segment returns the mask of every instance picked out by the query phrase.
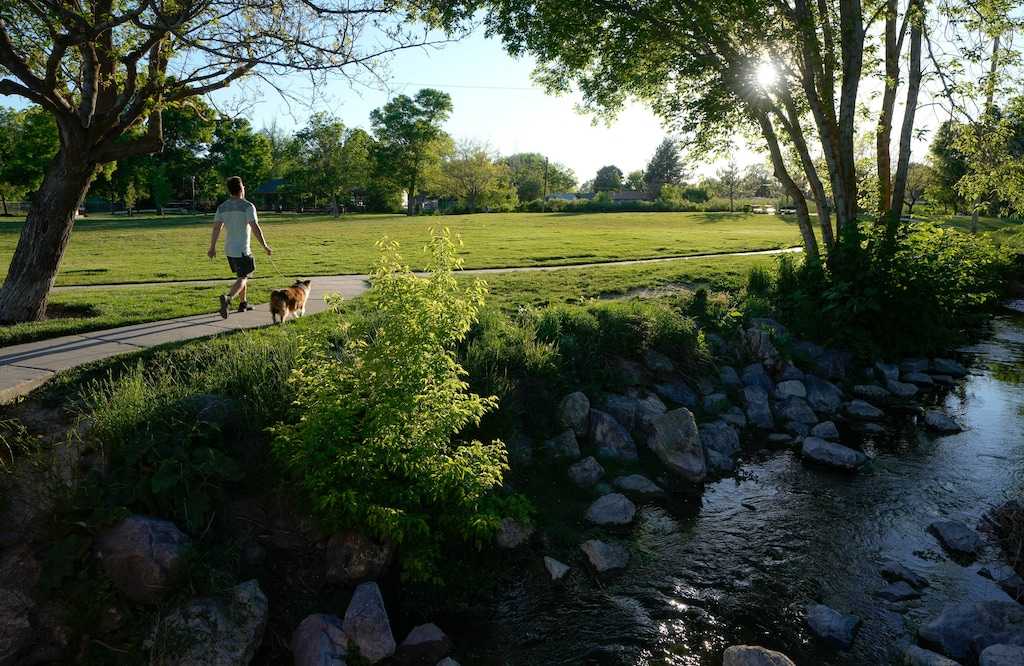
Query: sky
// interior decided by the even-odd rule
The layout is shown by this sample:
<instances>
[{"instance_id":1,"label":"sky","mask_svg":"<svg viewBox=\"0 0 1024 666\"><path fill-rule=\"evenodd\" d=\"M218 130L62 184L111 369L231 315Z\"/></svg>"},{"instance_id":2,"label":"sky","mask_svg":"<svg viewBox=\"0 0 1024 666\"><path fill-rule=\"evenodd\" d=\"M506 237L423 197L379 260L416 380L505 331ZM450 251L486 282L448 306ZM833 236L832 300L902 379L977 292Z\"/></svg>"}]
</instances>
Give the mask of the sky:
<instances>
[{"instance_id":1,"label":"sky","mask_svg":"<svg viewBox=\"0 0 1024 666\"><path fill-rule=\"evenodd\" d=\"M502 155L520 152L540 152L572 169L580 182L593 178L599 168L613 163L625 173L645 167L655 149L666 136L660 122L645 106L634 104L625 109L611 125L593 122L593 117L576 111L577 96L551 96L532 82L533 59L514 59L505 53L499 41L486 38L479 30L467 38L436 49L417 49L398 53L389 67L389 91L350 86L340 79L328 85L327 99L315 103L313 109L331 112L349 126L368 128L370 111L385 104L392 95L413 94L422 87L434 87L451 94L454 109L445 130L457 140L472 140L485 143ZM302 125L310 113L310 104L285 101L268 87L257 84L242 91L228 89L215 98L227 107L239 106L241 98L261 99L243 110L257 129L274 122L280 127L291 130ZM766 159L750 150L741 150L734 157L741 166ZM701 175L714 174L715 165L693 163L690 170ZM302 79L294 79L291 95L307 96Z\"/></svg>"}]
</instances>

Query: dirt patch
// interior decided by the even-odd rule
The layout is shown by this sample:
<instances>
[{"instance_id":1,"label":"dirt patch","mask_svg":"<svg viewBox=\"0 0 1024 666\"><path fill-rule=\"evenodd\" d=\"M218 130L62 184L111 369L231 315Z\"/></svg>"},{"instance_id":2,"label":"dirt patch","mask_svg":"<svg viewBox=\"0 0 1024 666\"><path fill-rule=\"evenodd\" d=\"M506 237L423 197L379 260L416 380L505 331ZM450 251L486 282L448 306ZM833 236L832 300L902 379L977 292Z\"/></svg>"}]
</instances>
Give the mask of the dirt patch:
<instances>
[{"instance_id":1,"label":"dirt patch","mask_svg":"<svg viewBox=\"0 0 1024 666\"><path fill-rule=\"evenodd\" d=\"M46 316L47 319L84 319L96 317L102 313L94 306L90 304L73 304L51 303L47 305Z\"/></svg>"}]
</instances>

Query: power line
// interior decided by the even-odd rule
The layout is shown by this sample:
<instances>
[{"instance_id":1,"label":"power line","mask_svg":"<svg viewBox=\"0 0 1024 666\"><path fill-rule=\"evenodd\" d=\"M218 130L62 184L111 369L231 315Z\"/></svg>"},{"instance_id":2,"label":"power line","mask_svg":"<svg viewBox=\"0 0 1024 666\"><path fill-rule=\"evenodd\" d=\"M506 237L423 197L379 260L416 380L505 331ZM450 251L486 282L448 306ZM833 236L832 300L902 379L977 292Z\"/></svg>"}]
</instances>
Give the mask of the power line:
<instances>
[{"instance_id":1,"label":"power line","mask_svg":"<svg viewBox=\"0 0 1024 666\"><path fill-rule=\"evenodd\" d=\"M415 86L433 88L448 88L471 89L494 90L523 91L545 92L543 89L535 87L520 87L462 84L439 84L408 82L396 82L393 86Z\"/></svg>"}]
</instances>

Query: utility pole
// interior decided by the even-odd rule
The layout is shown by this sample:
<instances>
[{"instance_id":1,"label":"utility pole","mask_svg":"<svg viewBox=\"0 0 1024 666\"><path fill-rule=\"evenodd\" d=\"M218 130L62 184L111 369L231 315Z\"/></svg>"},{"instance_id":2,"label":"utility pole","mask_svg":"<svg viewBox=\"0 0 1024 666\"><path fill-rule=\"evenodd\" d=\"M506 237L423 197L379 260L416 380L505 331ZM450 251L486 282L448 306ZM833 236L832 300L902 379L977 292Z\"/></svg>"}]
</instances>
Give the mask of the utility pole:
<instances>
[{"instance_id":1,"label":"utility pole","mask_svg":"<svg viewBox=\"0 0 1024 666\"><path fill-rule=\"evenodd\" d=\"M542 212L546 212L546 199L548 192L548 180L549 158L545 157L544 181L543 185Z\"/></svg>"},{"instance_id":2,"label":"utility pole","mask_svg":"<svg viewBox=\"0 0 1024 666\"><path fill-rule=\"evenodd\" d=\"M195 179L195 175L191 175L191 180L192 205L192 212L195 213L197 204L196 200Z\"/></svg>"}]
</instances>

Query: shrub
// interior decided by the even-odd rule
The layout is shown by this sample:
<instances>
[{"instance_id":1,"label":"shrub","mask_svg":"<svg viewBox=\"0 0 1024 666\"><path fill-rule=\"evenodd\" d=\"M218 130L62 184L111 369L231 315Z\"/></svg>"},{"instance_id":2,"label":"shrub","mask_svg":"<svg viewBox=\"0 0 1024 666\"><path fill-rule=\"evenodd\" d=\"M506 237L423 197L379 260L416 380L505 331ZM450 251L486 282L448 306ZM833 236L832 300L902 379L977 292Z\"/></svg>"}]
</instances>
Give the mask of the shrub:
<instances>
[{"instance_id":1,"label":"shrub","mask_svg":"<svg viewBox=\"0 0 1024 666\"><path fill-rule=\"evenodd\" d=\"M341 348L322 345L320 339L304 340L304 359L290 379L296 393L295 421L276 426L273 447L277 456L294 474L324 526L330 530L354 527L398 543L403 554L403 576L413 580L438 581L437 567L445 546L453 541L480 546L493 538L509 500L493 495L508 468L506 450L501 442L458 441L459 434L497 406L495 398L484 398L469 391L455 351L476 319L486 288L479 280L460 289L453 272L461 265L449 233L432 233L430 277L418 277L401 263L397 242L381 242L382 255L365 298L365 314L350 325L347 342Z\"/></svg>"}]
</instances>

